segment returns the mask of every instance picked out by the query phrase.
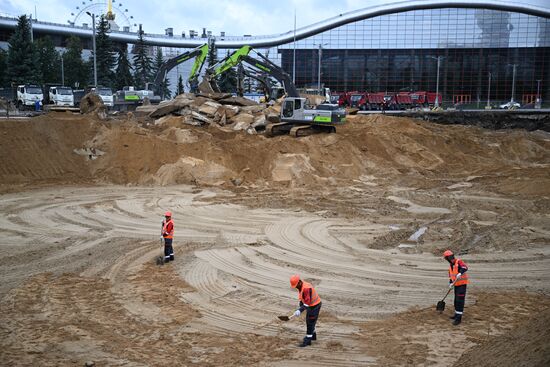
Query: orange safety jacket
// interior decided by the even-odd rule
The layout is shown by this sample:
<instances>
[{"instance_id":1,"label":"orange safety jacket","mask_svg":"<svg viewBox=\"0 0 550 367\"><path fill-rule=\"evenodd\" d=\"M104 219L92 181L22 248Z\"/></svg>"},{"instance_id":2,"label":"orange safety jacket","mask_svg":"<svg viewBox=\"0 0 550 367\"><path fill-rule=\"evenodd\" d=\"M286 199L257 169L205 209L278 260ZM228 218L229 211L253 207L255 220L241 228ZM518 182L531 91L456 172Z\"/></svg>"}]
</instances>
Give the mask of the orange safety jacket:
<instances>
[{"instance_id":1,"label":"orange safety jacket","mask_svg":"<svg viewBox=\"0 0 550 367\"><path fill-rule=\"evenodd\" d=\"M455 282L457 274L459 273L459 267L468 269L467 268L466 264L460 259L455 259L455 260L454 264L450 265L449 268L449 278L451 283ZM461 276L459 280L454 283L455 286L459 286L467 284L469 284L469 279L468 275L465 271Z\"/></svg>"},{"instance_id":2,"label":"orange safety jacket","mask_svg":"<svg viewBox=\"0 0 550 367\"><path fill-rule=\"evenodd\" d=\"M169 221L163 220L162 236L165 238L172 239L173 239L174 231L174 224L172 219L168 220Z\"/></svg>"},{"instance_id":3,"label":"orange safety jacket","mask_svg":"<svg viewBox=\"0 0 550 367\"><path fill-rule=\"evenodd\" d=\"M311 284L303 281L301 290L299 292L299 301L301 301L305 307L312 307L317 305L322 302L316 291Z\"/></svg>"}]
</instances>

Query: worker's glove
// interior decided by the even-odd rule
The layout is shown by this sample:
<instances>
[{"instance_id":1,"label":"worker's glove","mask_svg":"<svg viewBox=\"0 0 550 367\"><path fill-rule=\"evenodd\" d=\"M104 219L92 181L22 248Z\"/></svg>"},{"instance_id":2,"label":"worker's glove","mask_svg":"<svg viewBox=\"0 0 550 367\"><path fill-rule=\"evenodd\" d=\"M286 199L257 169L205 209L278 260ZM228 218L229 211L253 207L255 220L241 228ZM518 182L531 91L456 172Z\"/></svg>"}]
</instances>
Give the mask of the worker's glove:
<instances>
[{"instance_id":1,"label":"worker's glove","mask_svg":"<svg viewBox=\"0 0 550 367\"><path fill-rule=\"evenodd\" d=\"M456 276L456 280L459 280L462 276L461 272L460 274L459 272Z\"/></svg>"},{"instance_id":2,"label":"worker's glove","mask_svg":"<svg viewBox=\"0 0 550 367\"><path fill-rule=\"evenodd\" d=\"M302 312L298 309L294 312L293 316L295 317L299 317L301 313Z\"/></svg>"},{"instance_id":3,"label":"worker's glove","mask_svg":"<svg viewBox=\"0 0 550 367\"><path fill-rule=\"evenodd\" d=\"M453 288L454 284L455 283L450 283L449 285L449 289Z\"/></svg>"}]
</instances>

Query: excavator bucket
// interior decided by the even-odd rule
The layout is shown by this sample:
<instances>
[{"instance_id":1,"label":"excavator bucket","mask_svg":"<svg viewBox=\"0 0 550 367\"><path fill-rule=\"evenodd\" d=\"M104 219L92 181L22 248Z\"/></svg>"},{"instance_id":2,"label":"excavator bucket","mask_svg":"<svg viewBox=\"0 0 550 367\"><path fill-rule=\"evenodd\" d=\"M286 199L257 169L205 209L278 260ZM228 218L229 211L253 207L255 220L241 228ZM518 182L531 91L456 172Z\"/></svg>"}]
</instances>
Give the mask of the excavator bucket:
<instances>
[{"instance_id":1,"label":"excavator bucket","mask_svg":"<svg viewBox=\"0 0 550 367\"><path fill-rule=\"evenodd\" d=\"M210 94L215 93L215 92L210 83L205 77L202 82L198 85L198 89L200 93L206 94Z\"/></svg>"}]
</instances>

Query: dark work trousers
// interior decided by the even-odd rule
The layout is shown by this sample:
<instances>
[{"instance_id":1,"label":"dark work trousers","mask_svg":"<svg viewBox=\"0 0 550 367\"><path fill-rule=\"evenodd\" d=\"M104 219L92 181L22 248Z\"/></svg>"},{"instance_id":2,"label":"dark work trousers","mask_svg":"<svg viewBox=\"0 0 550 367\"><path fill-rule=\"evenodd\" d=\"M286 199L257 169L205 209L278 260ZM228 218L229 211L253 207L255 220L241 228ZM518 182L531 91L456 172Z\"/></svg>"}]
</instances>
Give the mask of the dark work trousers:
<instances>
[{"instance_id":1,"label":"dark work trousers","mask_svg":"<svg viewBox=\"0 0 550 367\"><path fill-rule=\"evenodd\" d=\"M312 336L315 332L315 326L318 318L322 303L320 303L317 305L312 307L308 307L307 309L306 318L307 336Z\"/></svg>"},{"instance_id":2,"label":"dark work trousers","mask_svg":"<svg viewBox=\"0 0 550 367\"><path fill-rule=\"evenodd\" d=\"M454 287L454 291L455 295L454 300L455 313L461 315L463 314L465 302L466 292L467 285L465 283L464 285L456 286Z\"/></svg>"},{"instance_id":3,"label":"dark work trousers","mask_svg":"<svg viewBox=\"0 0 550 367\"><path fill-rule=\"evenodd\" d=\"M169 238L164 238L165 247L164 248L165 261L168 260L172 261L173 259L174 261L174 253L172 243L173 239Z\"/></svg>"}]
</instances>

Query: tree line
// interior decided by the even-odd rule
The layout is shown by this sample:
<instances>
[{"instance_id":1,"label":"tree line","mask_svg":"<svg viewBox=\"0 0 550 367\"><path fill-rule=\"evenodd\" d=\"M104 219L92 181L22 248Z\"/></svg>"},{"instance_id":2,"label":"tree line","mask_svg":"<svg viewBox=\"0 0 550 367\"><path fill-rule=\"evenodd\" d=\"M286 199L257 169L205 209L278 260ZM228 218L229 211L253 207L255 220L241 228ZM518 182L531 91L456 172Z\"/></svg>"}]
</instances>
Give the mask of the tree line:
<instances>
[{"instance_id":1,"label":"tree line","mask_svg":"<svg viewBox=\"0 0 550 367\"><path fill-rule=\"evenodd\" d=\"M62 84L76 88L84 88L93 84L93 54L87 61L82 58L83 47L81 39L75 36L68 38L64 52L57 51L53 42L49 36L41 37L33 42L30 22L26 15L19 16L17 27L8 42L8 51L0 50L0 86L8 87L13 85L26 84ZM134 47L133 63L130 63L127 44L115 44L109 37L109 23L102 14L98 21L96 31L96 51L97 79L98 85L120 90L125 86L135 86L139 89L145 88L147 82L151 82L163 63L162 50L159 46L154 61L149 55L150 47L145 44L143 37L144 33L140 30L137 41ZM161 84L160 93L166 98L170 98L169 80L165 79ZM183 82L180 75L178 82L178 93L183 93Z\"/></svg>"}]
</instances>

